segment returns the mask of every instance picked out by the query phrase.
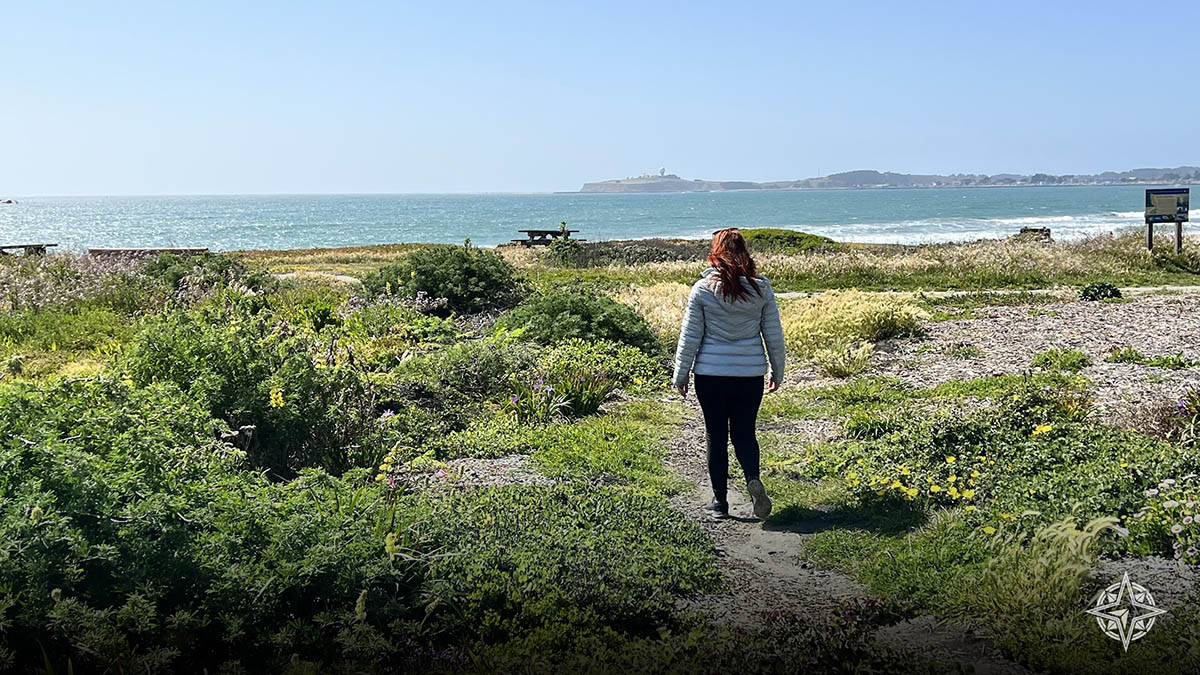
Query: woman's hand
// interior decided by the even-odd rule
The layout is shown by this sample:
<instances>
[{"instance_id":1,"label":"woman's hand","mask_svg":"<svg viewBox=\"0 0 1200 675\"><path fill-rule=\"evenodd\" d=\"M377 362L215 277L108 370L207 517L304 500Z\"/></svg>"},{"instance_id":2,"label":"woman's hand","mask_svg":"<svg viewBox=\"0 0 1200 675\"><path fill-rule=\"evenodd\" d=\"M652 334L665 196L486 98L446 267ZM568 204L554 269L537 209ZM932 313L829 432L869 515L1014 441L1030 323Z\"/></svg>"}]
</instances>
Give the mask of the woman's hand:
<instances>
[{"instance_id":1,"label":"woman's hand","mask_svg":"<svg viewBox=\"0 0 1200 675\"><path fill-rule=\"evenodd\" d=\"M779 388L779 382L774 380L770 380L767 384L766 389L766 394L775 393Z\"/></svg>"},{"instance_id":2,"label":"woman's hand","mask_svg":"<svg viewBox=\"0 0 1200 675\"><path fill-rule=\"evenodd\" d=\"M688 382L687 384L686 382L681 385L678 385L676 388L680 395L682 397L686 399L689 388Z\"/></svg>"}]
</instances>

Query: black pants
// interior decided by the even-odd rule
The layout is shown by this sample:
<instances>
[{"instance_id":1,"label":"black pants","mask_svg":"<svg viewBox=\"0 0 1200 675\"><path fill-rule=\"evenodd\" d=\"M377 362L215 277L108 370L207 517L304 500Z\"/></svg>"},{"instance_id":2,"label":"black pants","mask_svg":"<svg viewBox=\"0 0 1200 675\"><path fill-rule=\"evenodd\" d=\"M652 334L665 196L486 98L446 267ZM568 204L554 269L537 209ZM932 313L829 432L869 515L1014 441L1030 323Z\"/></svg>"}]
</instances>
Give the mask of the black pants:
<instances>
[{"instance_id":1,"label":"black pants","mask_svg":"<svg viewBox=\"0 0 1200 675\"><path fill-rule=\"evenodd\" d=\"M695 392L703 412L707 435L707 464L715 498L721 501L727 500L728 466L728 442L732 438L735 454L747 481L759 478L760 450L755 433L755 424L764 389L764 377L735 377L694 375Z\"/></svg>"}]
</instances>

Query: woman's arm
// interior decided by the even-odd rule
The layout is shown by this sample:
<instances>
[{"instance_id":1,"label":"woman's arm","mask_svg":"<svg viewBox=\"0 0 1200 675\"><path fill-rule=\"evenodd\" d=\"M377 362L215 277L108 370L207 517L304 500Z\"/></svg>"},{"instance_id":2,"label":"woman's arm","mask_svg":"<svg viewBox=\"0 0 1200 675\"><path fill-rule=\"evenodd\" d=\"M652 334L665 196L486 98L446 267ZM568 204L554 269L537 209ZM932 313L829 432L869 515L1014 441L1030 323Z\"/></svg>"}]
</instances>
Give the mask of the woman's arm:
<instances>
[{"instance_id":1,"label":"woman's arm","mask_svg":"<svg viewBox=\"0 0 1200 675\"><path fill-rule=\"evenodd\" d=\"M676 348L673 381L674 386L682 392L686 391L689 375L704 334L704 321L703 308L700 298L700 289L698 285L693 287L689 297L687 307L682 321L680 334Z\"/></svg>"},{"instance_id":2,"label":"woman's arm","mask_svg":"<svg viewBox=\"0 0 1200 675\"><path fill-rule=\"evenodd\" d=\"M778 306L773 289L768 286L766 303L764 303L761 322L761 330L767 353L770 369L770 382L774 384L772 391L782 382L785 368L786 356L785 341Z\"/></svg>"}]
</instances>

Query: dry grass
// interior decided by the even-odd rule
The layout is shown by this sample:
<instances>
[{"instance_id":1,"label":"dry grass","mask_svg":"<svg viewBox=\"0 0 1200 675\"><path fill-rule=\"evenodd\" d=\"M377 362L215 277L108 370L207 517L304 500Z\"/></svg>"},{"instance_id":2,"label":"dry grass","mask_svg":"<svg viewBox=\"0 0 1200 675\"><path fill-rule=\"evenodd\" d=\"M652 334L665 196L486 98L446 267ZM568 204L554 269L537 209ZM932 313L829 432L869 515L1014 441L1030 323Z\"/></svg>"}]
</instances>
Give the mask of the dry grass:
<instances>
[{"instance_id":1,"label":"dry grass","mask_svg":"<svg viewBox=\"0 0 1200 675\"><path fill-rule=\"evenodd\" d=\"M928 318L928 314L916 304L916 297L910 293L870 293L854 290L826 292L812 297L787 300L781 303L781 318L789 353L797 357L811 357L820 350L841 348L852 343L871 342L890 337L917 333L921 320Z\"/></svg>"},{"instance_id":2,"label":"dry grass","mask_svg":"<svg viewBox=\"0 0 1200 675\"><path fill-rule=\"evenodd\" d=\"M273 273L309 272L360 277L382 266L398 261L414 250L427 246L426 244L391 244L383 245L283 250L260 250L236 251L226 254L251 267Z\"/></svg>"},{"instance_id":3,"label":"dry grass","mask_svg":"<svg viewBox=\"0 0 1200 675\"><path fill-rule=\"evenodd\" d=\"M685 311L691 287L681 283L665 282L647 286L630 286L620 291L612 293L613 298L632 306L644 316L661 342L666 345L674 345L678 338L683 315Z\"/></svg>"}]
</instances>

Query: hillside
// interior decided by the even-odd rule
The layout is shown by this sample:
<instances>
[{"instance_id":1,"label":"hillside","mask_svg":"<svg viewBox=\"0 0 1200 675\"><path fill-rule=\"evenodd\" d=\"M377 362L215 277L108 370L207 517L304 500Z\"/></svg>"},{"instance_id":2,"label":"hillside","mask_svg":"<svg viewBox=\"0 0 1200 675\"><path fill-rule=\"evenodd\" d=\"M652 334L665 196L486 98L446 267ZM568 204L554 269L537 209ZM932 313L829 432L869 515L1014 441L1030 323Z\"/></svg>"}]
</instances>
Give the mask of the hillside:
<instances>
[{"instance_id":1,"label":"hillside","mask_svg":"<svg viewBox=\"0 0 1200 675\"><path fill-rule=\"evenodd\" d=\"M1200 183L1200 166L1182 166L1174 168L1142 168L1119 172L1105 172L1093 175L1057 175L1038 173L1030 175L1010 174L983 175L975 174L928 175L858 170L805 179L764 182L741 181L687 180L675 174L644 175L628 178L585 183L579 191L585 193L705 192L739 190L844 189L864 188L975 187L1049 185L1110 185L1152 183Z\"/></svg>"}]
</instances>

